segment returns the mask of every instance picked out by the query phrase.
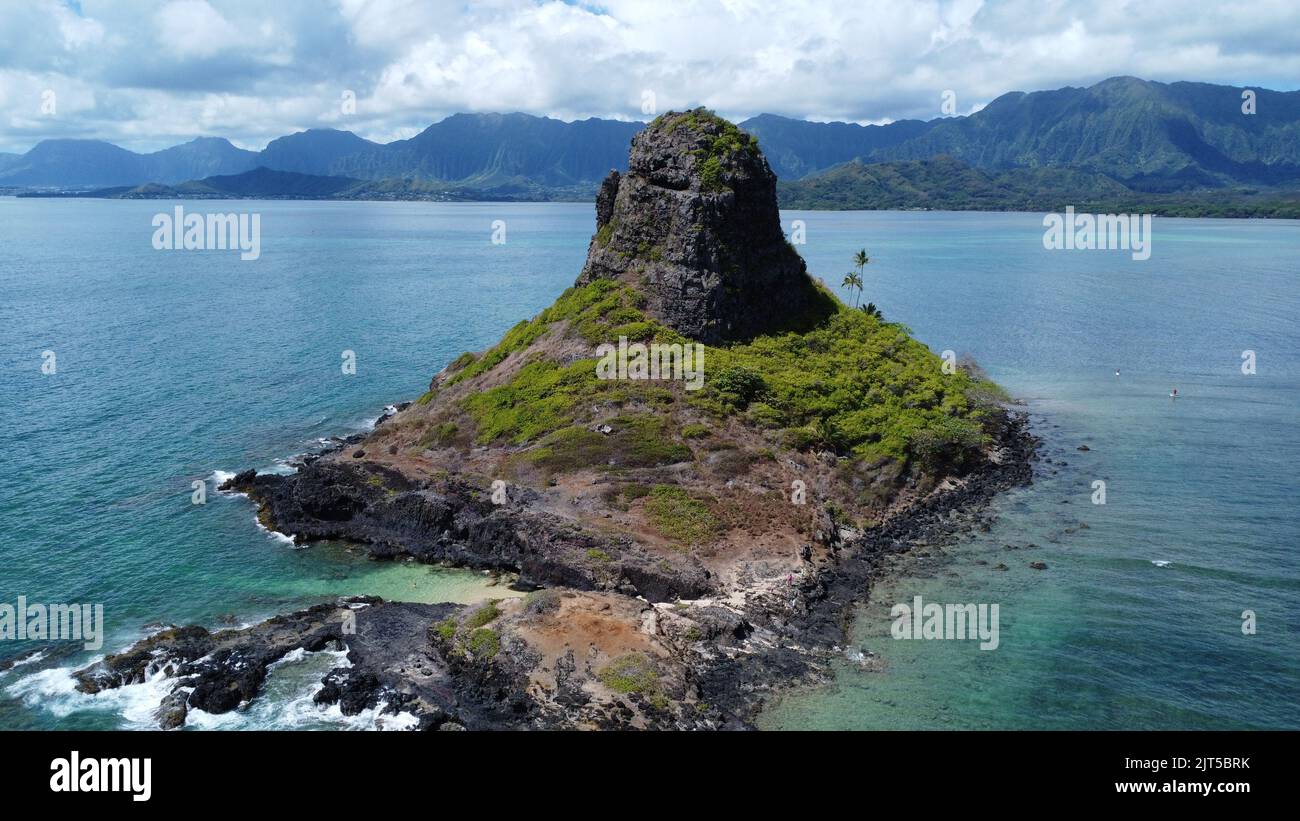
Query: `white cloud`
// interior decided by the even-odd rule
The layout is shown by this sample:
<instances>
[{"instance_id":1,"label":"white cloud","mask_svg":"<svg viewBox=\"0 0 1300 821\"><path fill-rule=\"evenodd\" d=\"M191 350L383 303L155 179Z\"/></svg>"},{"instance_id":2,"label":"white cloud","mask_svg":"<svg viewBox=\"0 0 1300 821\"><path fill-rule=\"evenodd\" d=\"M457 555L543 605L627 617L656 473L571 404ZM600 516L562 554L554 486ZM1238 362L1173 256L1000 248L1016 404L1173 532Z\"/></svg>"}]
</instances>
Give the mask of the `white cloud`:
<instances>
[{"instance_id":1,"label":"white cloud","mask_svg":"<svg viewBox=\"0 0 1300 821\"><path fill-rule=\"evenodd\" d=\"M59 3L48 0L43 4L57 24L65 49L75 52L101 43L104 38L104 28L99 22L79 16L70 8Z\"/></svg>"},{"instance_id":2,"label":"white cloud","mask_svg":"<svg viewBox=\"0 0 1300 821\"><path fill-rule=\"evenodd\" d=\"M240 36L239 31L205 0L174 0L163 5L156 18L160 46L179 58L205 58L213 56L222 50L239 44Z\"/></svg>"},{"instance_id":3,"label":"white cloud","mask_svg":"<svg viewBox=\"0 0 1300 821\"><path fill-rule=\"evenodd\" d=\"M45 136L96 136L147 150L202 135L220 135L251 147L303 127L341 127L381 141L408 135L455 111L522 111L571 119L593 116L641 119L641 90L653 90L660 110L704 103L735 119L764 111L809 119L873 122L938 116L942 90L953 89L961 111L976 110L1003 92L1088 84L1120 73L1160 80L1194 80L1294 89L1300 76L1300 5L1281 0L1187 11L1185 0L1000 0L828 0L804 3L779 0L594 0L586 4L553 0L334 0L333 4L255 0L175 0L146 7L109 0L0 4L0 150L25 150ZM54 118L33 116L45 87L72 101ZM337 103L345 88L357 94L357 113L344 116Z\"/></svg>"}]
</instances>

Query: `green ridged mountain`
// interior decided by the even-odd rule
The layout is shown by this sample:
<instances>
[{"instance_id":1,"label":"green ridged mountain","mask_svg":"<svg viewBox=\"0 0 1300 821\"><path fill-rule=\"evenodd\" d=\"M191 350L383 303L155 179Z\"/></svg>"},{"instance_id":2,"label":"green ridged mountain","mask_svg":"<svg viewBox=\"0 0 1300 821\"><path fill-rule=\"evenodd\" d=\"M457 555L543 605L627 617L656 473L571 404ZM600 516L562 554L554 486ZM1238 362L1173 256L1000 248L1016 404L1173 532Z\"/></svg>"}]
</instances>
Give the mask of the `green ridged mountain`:
<instances>
[{"instance_id":1,"label":"green ridged mountain","mask_svg":"<svg viewBox=\"0 0 1300 821\"><path fill-rule=\"evenodd\" d=\"M1300 93L1253 89L1256 114L1244 114L1242 88L1201 83L1160 83L1119 76L1088 87L1002 95L976 114L927 121L905 120L882 126L808 122L763 113L738 125L758 139L773 170L783 182L782 204L787 207L937 207L964 207L966 201L1004 208L1056 193L1105 201L1138 194L1170 198L1200 197L1204 203L1259 199L1256 189L1285 190L1300 188ZM0 155L0 187L68 187L168 185L215 176L240 174L258 168L320 176L345 177L380 184L380 196L421 196L426 183L445 183L472 192L499 190L515 198L592 197L609 169L625 171L628 145L644 123L591 119L570 123L522 114L456 114L410 138L380 145L345 131L313 129L273 140L262 152L244 151L221 139L205 138L150 154L137 154L98 140L46 140L24 155ZM958 174L952 183L906 184L950 172ZM794 180L818 181L791 187Z\"/></svg>"}]
</instances>

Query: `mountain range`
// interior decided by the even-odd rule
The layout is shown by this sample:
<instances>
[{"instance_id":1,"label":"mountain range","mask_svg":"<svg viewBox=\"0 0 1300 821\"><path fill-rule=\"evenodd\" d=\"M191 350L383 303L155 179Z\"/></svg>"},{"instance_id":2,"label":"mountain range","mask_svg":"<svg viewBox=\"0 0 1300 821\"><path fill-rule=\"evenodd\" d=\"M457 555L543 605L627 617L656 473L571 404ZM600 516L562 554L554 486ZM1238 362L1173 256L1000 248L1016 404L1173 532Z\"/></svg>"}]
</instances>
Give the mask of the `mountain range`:
<instances>
[{"instance_id":1,"label":"mountain range","mask_svg":"<svg viewBox=\"0 0 1300 821\"><path fill-rule=\"evenodd\" d=\"M873 208L1008 207L1072 197L1099 201L1240 202L1300 192L1300 93L1252 89L1254 113L1245 113L1242 88L1191 82L1161 83L1120 76L1087 87L1002 95L974 114L925 121L903 120L884 125L811 122L762 113L738 124L758 139L781 183L782 204L787 207ZM589 199L609 169L625 170L628 144L644 123L594 119L571 122L517 114L453 114L411 138L382 144L340 130L314 129L278 138L259 152L240 149L225 139L206 137L150 154L137 154L100 140L45 140L23 155L0 154L0 187L15 189L129 188L144 196L150 183L166 187L262 169L348 180L334 187L336 197L358 181L374 183L359 189L394 198L428 198L430 192L454 191L456 198Z\"/></svg>"},{"instance_id":2,"label":"mountain range","mask_svg":"<svg viewBox=\"0 0 1300 821\"><path fill-rule=\"evenodd\" d=\"M15 188L86 188L154 184L171 185L212 176L235 175L261 167L277 171L370 180L403 179L438 181L485 188L519 182L558 187L588 184L593 188L610 169L625 164L628 142L645 123L592 119L570 123L517 113L513 114L455 114L408 139L379 144L342 130L314 129L274 139L260 153L241 149L222 138L201 138L154 153L137 154L100 140L44 140L24 155L0 155L0 186Z\"/></svg>"}]
</instances>

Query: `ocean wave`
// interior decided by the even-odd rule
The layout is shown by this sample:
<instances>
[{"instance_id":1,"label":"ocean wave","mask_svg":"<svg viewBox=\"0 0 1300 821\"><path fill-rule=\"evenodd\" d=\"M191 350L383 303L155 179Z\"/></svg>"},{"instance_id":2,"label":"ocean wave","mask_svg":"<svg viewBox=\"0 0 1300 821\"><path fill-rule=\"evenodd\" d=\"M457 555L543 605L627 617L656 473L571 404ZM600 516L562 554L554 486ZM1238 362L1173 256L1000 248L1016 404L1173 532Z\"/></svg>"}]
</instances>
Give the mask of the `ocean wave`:
<instances>
[{"instance_id":1,"label":"ocean wave","mask_svg":"<svg viewBox=\"0 0 1300 821\"><path fill-rule=\"evenodd\" d=\"M275 541L285 544L296 549L305 549L306 545L298 545L295 540L292 534L286 534L272 529L263 524L255 514L253 519L258 529L266 534Z\"/></svg>"},{"instance_id":2,"label":"ocean wave","mask_svg":"<svg viewBox=\"0 0 1300 821\"><path fill-rule=\"evenodd\" d=\"M379 416L364 420L360 429L362 431L368 431L372 430L382 421L398 413L398 408L395 404L390 404L385 406Z\"/></svg>"},{"instance_id":3,"label":"ocean wave","mask_svg":"<svg viewBox=\"0 0 1300 821\"><path fill-rule=\"evenodd\" d=\"M19 700L32 711L44 710L57 718L64 718L74 713L90 712L114 715L120 718L123 729L158 729L154 713L175 682L159 671L143 682L89 694L77 690L73 667L52 667L31 673L7 686L4 691Z\"/></svg>"},{"instance_id":4,"label":"ocean wave","mask_svg":"<svg viewBox=\"0 0 1300 821\"><path fill-rule=\"evenodd\" d=\"M351 667L346 650L309 652L299 647L268 666L267 680L257 698L228 713L214 714L191 708L184 723L187 728L207 730L292 730L297 729L414 730L419 720L409 712L385 714L385 702L351 717L343 715L338 704L324 706L314 703L315 696L324 686L320 680L330 669ZM96 713L117 718L122 729L157 730L156 712L162 700L174 689L177 680L158 670L145 681L91 694L78 691L74 674L79 667L54 667L32 672L6 686L3 691L35 712L42 711L60 719L79 713ZM103 660L100 655L87 664Z\"/></svg>"},{"instance_id":5,"label":"ocean wave","mask_svg":"<svg viewBox=\"0 0 1300 821\"><path fill-rule=\"evenodd\" d=\"M322 707L313 700L324 686L320 680L331 669L351 667L346 650L324 650L311 652L298 648L268 666L267 680L257 698L232 712L218 715L198 710L190 710L186 726L198 729L235 731L328 729L343 730L401 730L414 729L419 720L408 712L385 714L385 702L352 716L344 716L338 703Z\"/></svg>"},{"instance_id":6,"label":"ocean wave","mask_svg":"<svg viewBox=\"0 0 1300 821\"><path fill-rule=\"evenodd\" d=\"M270 467L260 469L256 472L260 475L266 474L277 475L291 475L297 472L298 468L294 463L307 454L297 454L286 458L276 459Z\"/></svg>"},{"instance_id":7,"label":"ocean wave","mask_svg":"<svg viewBox=\"0 0 1300 821\"><path fill-rule=\"evenodd\" d=\"M219 497L225 497L229 498L242 497L247 498L246 492L235 490L220 490L221 486L237 476L234 472L218 469L211 473L210 480L215 491Z\"/></svg>"},{"instance_id":8,"label":"ocean wave","mask_svg":"<svg viewBox=\"0 0 1300 821\"><path fill-rule=\"evenodd\" d=\"M43 650L37 650L13 662L11 669L17 668L43 660L47 655L47 651Z\"/></svg>"},{"instance_id":9,"label":"ocean wave","mask_svg":"<svg viewBox=\"0 0 1300 821\"><path fill-rule=\"evenodd\" d=\"M348 433L317 437L309 440L306 449L273 460L270 465L256 469L257 475L276 475L287 476L297 473L303 460L308 457L316 456L328 451L340 449L345 446L348 436L371 431L384 419L396 413L398 409L393 405L387 405L379 416L367 418L346 427ZM216 486L234 477L234 473L222 470L215 470L211 477ZM229 493L226 495L246 495L235 493Z\"/></svg>"},{"instance_id":10,"label":"ocean wave","mask_svg":"<svg viewBox=\"0 0 1300 821\"><path fill-rule=\"evenodd\" d=\"M257 528L274 540L296 548L303 547L296 544L292 534L286 534L267 527L254 515L253 520ZM213 471L212 478L215 487L219 487L226 481L235 477L234 473L217 469ZM219 495L230 497L240 497L247 498L248 494L242 491L230 490L226 491L218 491ZM272 471L257 471L260 474ZM297 469L290 469L290 473Z\"/></svg>"},{"instance_id":11,"label":"ocean wave","mask_svg":"<svg viewBox=\"0 0 1300 821\"><path fill-rule=\"evenodd\" d=\"M217 469L210 475L210 480L215 488L219 488L224 483L234 478L236 474L233 472Z\"/></svg>"}]
</instances>

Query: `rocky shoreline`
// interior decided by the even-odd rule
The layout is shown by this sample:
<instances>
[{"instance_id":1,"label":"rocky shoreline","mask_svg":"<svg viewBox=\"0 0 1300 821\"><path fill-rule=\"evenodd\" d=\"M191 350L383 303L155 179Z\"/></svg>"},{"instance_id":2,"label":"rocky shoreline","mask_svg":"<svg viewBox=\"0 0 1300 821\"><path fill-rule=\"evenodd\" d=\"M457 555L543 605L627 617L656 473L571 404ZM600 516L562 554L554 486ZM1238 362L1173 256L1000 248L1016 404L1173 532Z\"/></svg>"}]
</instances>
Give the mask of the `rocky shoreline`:
<instances>
[{"instance_id":1,"label":"rocky shoreline","mask_svg":"<svg viewBox=\"0 0 1300 821\"><path fill-rule=\"evenodd\" d=\"M161 729L180 727L191 708L221 715L256 699L270 666L295 651L347 651L347 664L328 672L315 699L321 705L337 704L344 716L370 710L407 717L406 726L424 729L568 729L572 728L749 729L767 699L788 689L826 682L829 662L844 654L854 606L865 600L889 554L951 542L987 521L983 510L1000 492L1031 483L1038 444L1023 413L1009 411L991 458L975 471L894 512L876 528L858 532L823 517L820 541L830 549L829 558L782 592L759 586L740 609L723 601L693 600L682 616L681 599L708 595L707 575L646 569L644 556L599 579L578 554L594 542L553 521L528 513L526 497L514 508L498 509L463 487L449 486L443 494L411 487L400 477L383 474L416 499L355 508L361 498L374 498L373 474L342 476L317 454L291 476L242 473L221 489L249 494L271 527L299 526L299 540L342 539L362 543L375 560L411 556L421 561L519 573L522 587L623 598L625 616L678 652L672 672L650 697L635 692L599 705L577 685L579 657L571 647L553 664L554 689L542 694L533 682L540 660L520 643L486 659L460 648L445 626L458 617L473 618L481 607L393 602L361 595L279 616L252 627L211 632L200 626L169 627L77 674L78 690L89 693L142 682L162 671L175 682L156 713ZM697 707L682 709L688 691ZM560 547L544 559L539 551Z\"/></svg>"},{"instance_id":2,"label":"rocky shoreline","mask_svg":"<svg viewBox=\"0 0 1300 821\"><path fill-rule=\"evenodd\" d=\"M991 523L985 509L999 494L1031 484L1040 441L1028 429L1028 414L1009 411L994 450L996 456L960 482L939 489L887 518L879 527L859 532L840 530L835 534L836 559L822 571L799 585L786 614L770 608L749 615L755 623L766 619L775 639L763 651L718 660L698 670L702 686L714 693L716 702L749 726L768 698L797 687L823 684L829 681L828 661L846 654L854 607L865 602L874 583L882 580L887 557L916 548L945 545Z\"/></svg>"}]
</instances>

